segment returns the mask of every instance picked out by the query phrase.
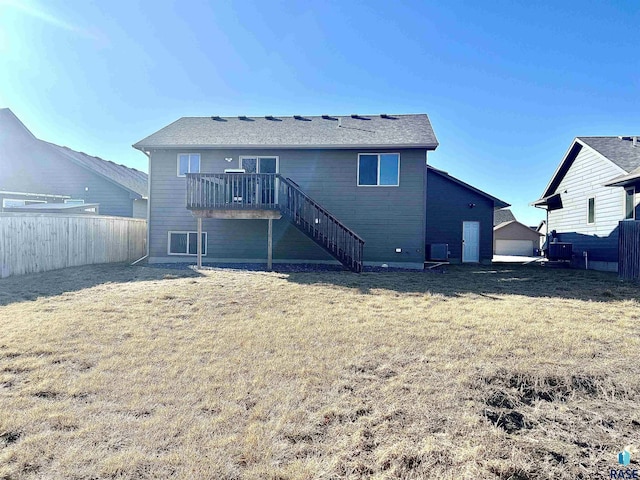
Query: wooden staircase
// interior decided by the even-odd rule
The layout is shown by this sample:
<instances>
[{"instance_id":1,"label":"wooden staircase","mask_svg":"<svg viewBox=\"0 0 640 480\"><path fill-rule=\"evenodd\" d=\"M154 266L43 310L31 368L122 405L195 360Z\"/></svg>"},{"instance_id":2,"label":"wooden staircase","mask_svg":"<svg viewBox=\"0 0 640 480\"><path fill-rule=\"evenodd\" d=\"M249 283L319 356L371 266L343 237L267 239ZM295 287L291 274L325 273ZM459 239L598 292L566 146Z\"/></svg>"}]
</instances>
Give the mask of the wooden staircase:
<instances>
[{"instance_id":1,"label":"wooden staircase","mask_svg":"<svg viewBox=\"0 0 640 480\"><path fill-rule=\"evenodd\" d=\"M278 218L283 215L299 230L351 271L359 273L363 268L363 252L364 240L309 196L293 181L278 174L259 174L227 173L219 174L200 173L187 175L186 207L203 217L218 218Z\"/></svg>"},{"instance_id":2,"label":"wooden staircase","mask_svg":"<svg viewBox=\"0 0 640 480\"><path fill-rule=\"evenodd\" d=\"M279 177L279 203L281 212L293 225L347 268L356 273L361 272L363 267L363 253L364 241L354 232L341 222L333 215L302 191L298 185L289 178Z\"/></svg>"}]
</instances>

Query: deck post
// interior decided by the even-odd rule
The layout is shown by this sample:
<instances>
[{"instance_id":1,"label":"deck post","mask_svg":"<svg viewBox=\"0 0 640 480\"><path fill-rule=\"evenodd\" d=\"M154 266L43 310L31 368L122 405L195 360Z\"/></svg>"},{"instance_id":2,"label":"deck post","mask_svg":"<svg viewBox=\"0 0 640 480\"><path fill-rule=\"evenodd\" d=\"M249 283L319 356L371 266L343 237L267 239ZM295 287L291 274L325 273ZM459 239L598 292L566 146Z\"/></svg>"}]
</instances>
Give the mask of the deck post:
<instances>
[{"instance_id":1,"label":"deck post","mask_svg":"<svg viewBox=\"0 0 640 480\"><path fill-rule=\"evenodd\" d=\"M202 217L198 216L197 219L197 269L202 269Z\"/></svg>"},{"instance_id":2,"label":"deck post","mask_svg":"<svg viewBox=\"0 0 640 480\"><path fill-rule=\"evenodd\" d=\"M273 221L270 217L270 219L268 219L268 250L267 267L270 272L272 269L272 225Z\"/></svg>"}]
</instances>

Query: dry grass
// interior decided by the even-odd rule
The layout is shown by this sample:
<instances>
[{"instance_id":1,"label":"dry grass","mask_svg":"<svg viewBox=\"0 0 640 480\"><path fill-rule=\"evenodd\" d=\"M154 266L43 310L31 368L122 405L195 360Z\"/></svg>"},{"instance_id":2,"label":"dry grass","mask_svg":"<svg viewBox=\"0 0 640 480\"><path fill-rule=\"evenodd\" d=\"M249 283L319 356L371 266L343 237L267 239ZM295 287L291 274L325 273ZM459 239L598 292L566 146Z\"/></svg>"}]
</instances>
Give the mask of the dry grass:
<instances>
[{"instance_id":1,"label":"dry grass","mask_svg":"<svg viewBox=\"0 0 640 480\"><path fill-rule=\"evenodd\" d=\"M204 478L219 479L464 478L521 480L539 478L607 478L619 449L640 440L640 394L640 315L638 286L618 282L615 276L591 272L546 270L541 268L451 268L447 274L405 273L298 273L284 274L214 270L202 273L139 267L107 266L80 268L0 280L0 479L64 478Z\"/></svg>"}]
</instances>

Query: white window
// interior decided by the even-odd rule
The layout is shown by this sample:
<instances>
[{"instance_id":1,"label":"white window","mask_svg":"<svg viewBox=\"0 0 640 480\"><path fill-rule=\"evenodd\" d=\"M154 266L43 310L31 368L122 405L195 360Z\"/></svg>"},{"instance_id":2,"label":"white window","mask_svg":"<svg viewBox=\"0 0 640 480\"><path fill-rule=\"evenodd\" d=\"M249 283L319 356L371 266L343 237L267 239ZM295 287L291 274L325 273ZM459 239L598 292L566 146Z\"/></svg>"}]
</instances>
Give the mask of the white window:
<instances>
[{"instance_id":1,"label":"white window","mask_svg":"<svg viewBox=\"0 0 640 480\"><path fill-rule=\"evenodd\" d=\"M278 173L279 161L279 156L240 156L240 168L244 170L247 173L268 173L273 174Z\"/></svg>"},{"instance_id":2,"label":"white window","mask_svg":"<svg viewBox=\"0 0 640 480\"><path fill-rule=\"evenodd\" d=\"M43 200L34 200L14 199L4 198L2 201L2 207L5 208L19 207L27 205L35 204L40 203L47 203Z\"/></svg>"},{"instance_id":3,"label":"white window","mask_svg":"<svg viewBox=\"0 0 640 480\"><path fill-rule=\"evenodd\" d=\"M588 198L587 213L587 224L594 224L595 222L595 197L590 197L592 198Z\"/></svg>"},{"instance_id":4,"label":"white window","mask_svg":"<svg viewBox=\"0 0 640 480\"><path fill-rule=\"evenodd\" d=\"M168 255L197 255L197 232L179 231L170 231L168 234ZM207 248L207 232L202 232L202 254L206 256Z\"/></svg>"},{"instance_id":5,"label":"white window","mask_svg":"<svg viewBox=\"0 0 640 480\"><path fill-rule=\"evenodd\" d=\"M635 187L625 189L625 199L624 203L625 219L631 220L635 219Z\"/></svg>"},{"instance_id":6,"label":"white window","mask_svg":"<svg viewBox=\"0 0 640 480\"><path fill-rule=\"evenodd\" d=\"M180 177L184 177L188 173L200 173L200 154L179 154L177 160L177 175Z\"/></svg>"},{"instance_id":7,"label":"white window","mask_svg":"<svg viewBox=\"0 0 640 480\"><path fill-rule=\"evenodd\" d=\"M396 153L367 153L358 155L358 166L357 173L358 181L357 186L399 186L400 159L400 155Z\"/></svg>"},{"instance_id":8,"label":"white window","mask_svg":"<svg viewBox=\"0 0 640 480\"><path fill-rule=\"evenodd\" d=\"M85 203L83 199L65 199L64 202L65 204L80 205L81 205Z\"/></svg>"}]
</instances>

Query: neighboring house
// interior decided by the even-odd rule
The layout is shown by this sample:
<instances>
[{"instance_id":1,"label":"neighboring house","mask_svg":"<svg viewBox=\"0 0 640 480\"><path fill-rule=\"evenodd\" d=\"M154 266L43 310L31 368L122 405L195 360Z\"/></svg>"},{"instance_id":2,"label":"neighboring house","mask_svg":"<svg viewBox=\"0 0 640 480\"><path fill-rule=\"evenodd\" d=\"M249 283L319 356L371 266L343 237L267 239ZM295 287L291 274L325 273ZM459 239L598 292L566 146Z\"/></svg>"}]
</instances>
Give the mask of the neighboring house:
<instances>
[{"instance_id":1,"label":"neighboring house","mask_svg":"<svg viewBox=\"0 0 640 480\"><path fill-rule=\"evenodd\" d=\"M542 235L536 231L514 219L514 220L503 222L494 227L494 255L523 256L533 256L535 253L534 249L538 249Z\"/></svg>"},{"instance_id":2,"label":"neighboring house","mask_svg":"<svg viewBox=\"0 0 640 480\"><path fill-rule=\"evenodd\" d=\"M639 219L638 195L637 191L640 186L640 148L637 137L576 137L553 175L542 196L533 205L547 210L547 226L549 233L555 233L556 241L571 243L575 262L582 262L586 254L589 268L616 271L618 259L618 221Z\"/></svg>"},{"instance_id":3,"label":"neighboring house","mask_svg":"<svg viewBox=\"0 0 640 480\"><path fill-rule=\"evenodd\" d=\"M37 139L20 121L9 108L0 109L0 210L23 211L36 209L40 211L82 211L94 208L101 214L106 215L147 218L147 175L137 170ZM44 207L32 206L43 202L63 205ZM83 204L93 204L82 209L64 205Z\"/></svg>"},{"instance_id":4,"label":"neighboring house","mask_svg":"<svg viewBox=\"0 0 640 480\"><path fill-rule=\"evenodd\" d=\"M82 214L99 215L99 204L89 203L72 202L64 203L56 203L52 201L34 201L29 198L21 201L14 198L8 198L2 202L2 212L23 213L57 213ZM0 192L0 195L6 192ZM15 195L10 196L15 198Z\"/></svg>"},{"instance_id":5,"label":"neighboring house","mask_svg":"<svg viewBox=\"0 0 640 480\"><path fill-rule=\"evenodd\" d=\"M520 256L531 256L535 254L534 249L540 248L540 238L542 234L537 233L536 230L529 227L517 221L510 209L495 210L493 225L493 251L494 255Z\"/></svg>"},{"instance_id":6,"label":"neighboring house","mask_svg":"<svg viewBox=\"0 0 640 480\"><path fill-rule=\"evenodd\" d=\"M470 262L491 263L493 255L493 223L494 215L502 211L497 209L508 207L507 203L492 196L440 170L427 166L427 213L426 220L427 260L448 260L453 263ZM443 244L447 245L448 254L445 258L441 253L444 249Z\"/></svg>"},{"instance_id":7,"label":"neighboring house","mask_svg":"<svg viewBox=\"0 0 640 480\"><path fill-rule=\"evenodd\" d=\"M511 210L507 208L508 209L501 209L495 210L493 220L493 225L494 227L500 224L516 220L516 219Z\"/></svg>"},{"instance_id":8,"label":"neighboring house","mask_svg":"<svg viewBox=\"0 0 640 480\"><path fill-rule=\"evenodd\" d=\"M547 228L547 224L546 220L542 220L535 229L541 236L540 237L539 246L540 250L542 250L547 237L548 230Z\"/></svg>"}]
</instances>

